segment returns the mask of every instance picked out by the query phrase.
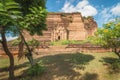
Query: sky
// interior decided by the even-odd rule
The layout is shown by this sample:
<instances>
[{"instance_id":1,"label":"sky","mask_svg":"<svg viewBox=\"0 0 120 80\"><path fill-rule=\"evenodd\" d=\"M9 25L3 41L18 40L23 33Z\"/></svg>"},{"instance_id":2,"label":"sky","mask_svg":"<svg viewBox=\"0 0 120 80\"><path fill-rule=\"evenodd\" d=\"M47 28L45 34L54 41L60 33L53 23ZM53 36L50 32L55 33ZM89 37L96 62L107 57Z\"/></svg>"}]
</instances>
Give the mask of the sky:
<instances>
[{"instance_id":1,"label":"sky","mask_svg":"<svg viewBox=\"0 0 120 80\"><path fill-rule=\"evenodd\" d=\"M46 7L49 12L63 12L68 13L77 12L81 12L82 16L93 16L98 25L98 27L102 27L103 24L109 21L113 20L118 17L120 17L120 0L47 0ZM17 37L13 37L9 36L7 38L8 41L14 39L18 38Z\"/></svg>"},{"instance_id":2,"label":"sky","mask_svg":"<svg viewBox=\"0 0 120 80\"><path fill-rule=\"evenodd\" d=\"M103 24L107 23L107 22L115 19L116 18L120 17L120 0L47 0L46 7L49 12L61 12L70 13L75 12L79 12L83 15L82 16L88 17L86 16L93 16L98 25L98 27L102 27Z\"/></svg>"}]
</instances>

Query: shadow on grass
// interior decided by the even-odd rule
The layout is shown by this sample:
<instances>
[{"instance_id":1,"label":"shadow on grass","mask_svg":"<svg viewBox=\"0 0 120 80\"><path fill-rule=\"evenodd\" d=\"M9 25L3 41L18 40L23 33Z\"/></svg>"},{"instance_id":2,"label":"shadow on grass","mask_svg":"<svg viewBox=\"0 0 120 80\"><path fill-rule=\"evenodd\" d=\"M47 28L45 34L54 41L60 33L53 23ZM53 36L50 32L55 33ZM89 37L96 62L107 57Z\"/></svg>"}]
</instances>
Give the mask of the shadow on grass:
<instances>
[{"instance_id":1,"label":"shadow on grass","mask_svg":"<svg viewBox=\"0 0 120 80\"><path fill-rule=\"evenodd\" d=\"M103 60L99 61L103 63L103 65L106 65L108 70L110 74L113 73L119 73L120 71L120 60L116 58L106 57L102 58L102 59Z\"/></svg>"},{"instance_id":2,"label":"shadow on grass","mask_svg":"<svg viewBox=\"0 0 120 80\"><path fill-rule=\"evenodd\" d=\"M94 73L90 73L86 72L81 78L80 80L98 80L98 74Z\"/></svg>"},{"instance_id":3,"label":"shadow on grass","mask_svg":"<svg viewBox=\"0 0 120 80\"><path fill-rule=\"evenodd\" d=\"M54 78L62 78L64 80L74 80L74 78L76 78L80 77L81 73L80 75L80 72L77 72L85 69L85 65L87 65L90 61L94 59L95 58L91 55L79 53L75 53L77 54L61 54L46 56L36 59L37 62L40 63L38 62L43 62L43 63L47 68L48 69L46 73L44 74L46 75L41 76L41 79L39 80L54 80ZM78 71L74 71L77 70L78 70Z\"/></svg>"},{"instance_id":4,"label":"shadow on grass","mask_svg":"<svg viewBox=\"0 0 120 80\"><path fill-rule=\"evenodd\" d=\"M23 68L27 67L31 64L29 62L24 62L23 64L15 65L15 70L16 70ZM0 77L8 75L9 74L3 74L3 72L8 72L9 68L7 67L3 67L5 68L0 68L0 74L1 72ZM9 80L6 78L2 78L4 79L0 79L1 80Z\"/></svg>"},{"instance_id":5,"label":"shadow on grass","mask_svg":"<svg viewBox=\"0 0 120 80\"><path fill-rule=\"evenodd\" d=\"M55 55L44 56L33 60L36 60L34 61L41 64L42 61L42 63L47 69L45 73L44 73L40 76L38 76L38 79L34 79L36 77L33 77L33 79L32 78L29 79L33 80L53 80L56 78L60 78L57 80L74 80L74 79L78 80L82 79L80 80L87 80L87 76L91 77L91 80L94 80L94 76L93 78L92 75L95 76L96 76L95 74L91 74L87 73L82 77L84 78L80 78L81 74L80 75L80 71L85 69L85 65L88 65L90 61L94 59L94 58L92 55L79 53L70 54L72 53L66 54L67 53L63 54L59 54ZM24 63L19 65L15 68L16 70L21 68L23 67L27 67L29 63L27 62ZM22 75L15 78L18 80L22 79L20 78L24 78L26 77L25 72L26 74L26 70L24 70ZM5 70L6 72L6 69L3 69L3 71Z\"/></svg>"},{"instance_id":6,"label":"shadow on grass","mask_svg":"<svg viewBox=\"0 0 120 80\"><path fill-rule=\"evenodd\" d=\"M29 62L25 62L25 63L17 65L15 65L15 70L26 67L29 65ZM3 67L5 68L0 68L0 72L4 72L9 70L9 68L7 67Z\"/></svg>"}]
</instances>

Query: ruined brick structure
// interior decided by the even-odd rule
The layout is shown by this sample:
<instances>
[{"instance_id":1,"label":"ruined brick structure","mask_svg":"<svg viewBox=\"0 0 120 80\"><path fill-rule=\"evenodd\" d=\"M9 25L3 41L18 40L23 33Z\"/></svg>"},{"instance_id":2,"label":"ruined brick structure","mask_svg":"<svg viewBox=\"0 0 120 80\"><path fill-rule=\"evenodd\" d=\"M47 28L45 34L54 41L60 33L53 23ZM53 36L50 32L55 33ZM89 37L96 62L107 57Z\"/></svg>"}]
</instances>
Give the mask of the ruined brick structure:
<instances>
[{"instance_id":1,"label":"ruined brick structure","mask_svg":"<svg viewBox=\"0 0 120 80\"><path fill-rule=\"evenodd\" d=\"M25 32L26 39L30 40L30 39L34 38L40 41L50 41L65 40L84 40L89 36L94 36L94 33L97 29L97 24L92 17L90 17L86 18L82 17L80 13L49 13L47 17L47 21L46 22L48 30L47 31L43 31L43 36L36 36L38 35L31 36L27 36L30 34L26 33Z\"/></svg>"}]
</instances>

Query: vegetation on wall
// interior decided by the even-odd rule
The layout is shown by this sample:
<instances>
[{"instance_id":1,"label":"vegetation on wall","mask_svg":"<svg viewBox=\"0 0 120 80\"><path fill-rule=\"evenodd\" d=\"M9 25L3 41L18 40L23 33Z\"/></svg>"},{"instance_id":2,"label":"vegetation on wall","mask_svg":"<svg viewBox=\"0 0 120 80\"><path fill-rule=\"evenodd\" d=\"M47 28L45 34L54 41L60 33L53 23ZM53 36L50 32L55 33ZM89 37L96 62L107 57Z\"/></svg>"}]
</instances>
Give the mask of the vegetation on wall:
<instances>
[{"instance_id":1,"label":"vegetation on wall","mask_svg":"<svg viewBox=\"0 0 120 80\"><path fill-rule=\"evenodd\" d=\"M80 40L82 41L78 40L62 40L50 42L51 45L62 45L75 44L87 44L85 43L97 44L93 42L92 42L91 38L93 37L91 37L85 40Z\"/></svg>"}]
</instances>

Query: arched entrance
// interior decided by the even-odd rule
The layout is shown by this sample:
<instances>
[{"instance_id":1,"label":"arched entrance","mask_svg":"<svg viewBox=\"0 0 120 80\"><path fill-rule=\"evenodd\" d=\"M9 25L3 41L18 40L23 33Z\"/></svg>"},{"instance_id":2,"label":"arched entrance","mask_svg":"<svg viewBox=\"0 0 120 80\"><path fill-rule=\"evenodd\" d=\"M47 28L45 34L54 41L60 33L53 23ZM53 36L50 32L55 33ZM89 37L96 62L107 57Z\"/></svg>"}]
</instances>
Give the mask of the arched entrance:
<instances>
[{"instance_id":1,"label":"arched entrance","mask_svg":"<svg viewBox=\"0 0 120 80\"><path fill-rule=\"evenodd\" d=\"M53 33L53 41L64 40L68 39L67 38L67 32L65 28L62 24L60 24L54 28Z\"/></svg>"}]
</instances>

